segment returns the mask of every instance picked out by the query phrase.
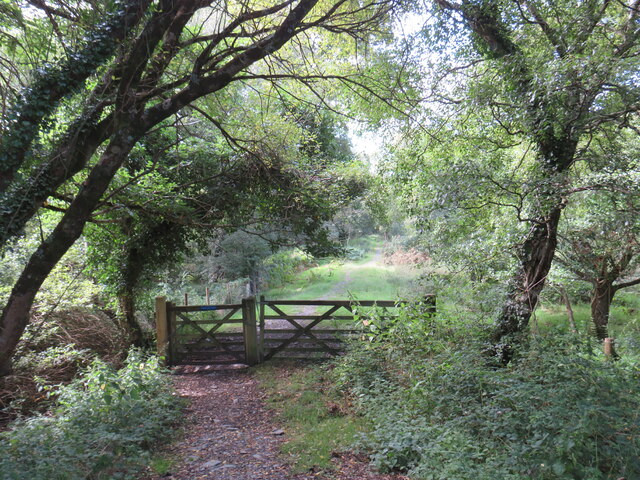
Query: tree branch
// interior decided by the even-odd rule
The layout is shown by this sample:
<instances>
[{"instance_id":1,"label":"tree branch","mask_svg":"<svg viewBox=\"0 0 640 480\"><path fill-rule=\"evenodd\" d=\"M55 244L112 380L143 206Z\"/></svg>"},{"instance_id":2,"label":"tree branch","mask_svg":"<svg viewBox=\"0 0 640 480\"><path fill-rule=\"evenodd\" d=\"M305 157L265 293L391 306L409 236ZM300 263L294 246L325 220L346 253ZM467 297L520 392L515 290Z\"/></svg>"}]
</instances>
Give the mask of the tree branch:
<instances>
[{"instance_id":1,"label":"tree branch","mask_svg":"<svg viewBox=\"0 0 640 480\"><path fill-rule=\"evenodd\" d=\"M621 284L613 285L612 288L616 291L633 286L640 284L640 278L638 278L627 282L619 283Z\"/></svg>"}]
</instances>

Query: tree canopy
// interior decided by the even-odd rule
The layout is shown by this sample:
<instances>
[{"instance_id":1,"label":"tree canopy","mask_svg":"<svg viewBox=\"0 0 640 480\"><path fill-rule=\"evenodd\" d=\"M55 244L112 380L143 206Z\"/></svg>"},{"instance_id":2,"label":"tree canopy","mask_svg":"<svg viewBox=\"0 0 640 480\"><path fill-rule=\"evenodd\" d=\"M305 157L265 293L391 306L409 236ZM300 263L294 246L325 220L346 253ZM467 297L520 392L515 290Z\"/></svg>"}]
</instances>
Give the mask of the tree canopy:
<instances>
[{"instance_id":1,"label":"tree canopy","mask_svg":"<svg viewBox=\"0 0 640 480\"><path fill-rule=\"evenodd\" d=\"M428 79L423 141L408 143L397 176L418 213L436 223L449 218L460 236L492 238L494 245L509 248L516 263L494 339L525 330L550 270L558 241L558 225L571 191L572 179L584 167L605 173L611 161L605 156L595 155L596 139L625 133L636 135L640 93L637 80L640 33L638 5L603 1L550 3L541 1L511 2L489 1L457 3L439 0L428 6L433 15L418 38L440 52L431 59L435 67ZM503 222L504 215L514 220Z\"/></svg>"},{"instance_id":2,"label":"tree canopy","mask_svg":"<svg viewBox=\"0 0 640 480\"><path fill-rule=\"evenodd\" d=\"M3 111L0 146L0 247L4 253L29 230L35 216L45 208L58 216L19 274L0 316L0 372L10 371L10 356L28 321L29 310L42 283L78 238L86 231L93 252L107 252L108 263L102 273L131 312L132 293L145 267L175 260L194 242L205 243L209 230L244 228L260 235L270 222L285 224L283 232L310 249L328 246L325 219L340 206L345 217L376 210L379 225L392 225L385 207L399 208L398 202L384 199L389 179L394 179L410 212L434 245L444 245L450 260L475 266L475 275L499 277L508 287L493 341L525 330L554 261L559 238L590 202L578 193L602 191L606 183L612 222L626 193L611 188L618 175L638 170L622 157L634 156L634 148L615 153L624 142L637 142L640 93L638 89L639 15L637 2L460 1L437 0L414 6L395 1L299 0L213 3L207 0L23 1L0 3L0 91ZM396 145L376 192L359 197L359 180L346 178L335 166L351 161L345 129L346 119L364 120L383 129ZM401 23L423 21L422 28ZM565 209L572 217L563 223Z\"/></svg>"},{"instance_id":3,"label":"tree canopy","mask_svg":"<svg viewBox=\"0 0 640 480\"><path fill-rule=\"evenodd\" d=\"M359 61L352 61L355 47L384 31L391 3L303 0L264 4L259 2L214 4L208 1L164 0L121 0L94 8L93 2L68 2L2 4L3 35L11 40L3 51L3 91L7 114L3 118L0 148L2 211L0 226L2 246L22 232L29 219L51 198L62 193L64 215L28 261L5 306L0 321L0 371L8 372L11 354L28 320L28 313L38 289L51 270L81 234L125 163L135 172L135 152L145 137L168 128L176 129L175 141L179 141L180 130L195 109L217 128L224 140L264 163L262 173L269 173L270 162L250 148L252 139L242 138L243 127L231 132L226 124L233 104L262 89L261 101L273 102L287 92L300 98L300 85L315 94L314 84L327 76L353 85L350 72L357 73ZM313 50L340 50L350 68L339 75L323 71L323 63L314 61ZM338 40L343 35L358 41L351 44ZM33 38L42 40L34 51L31 44ZM30 35L42 29L50 35ZM287 199L295 200L289 191Z\"/></svg>"}]
</instances>

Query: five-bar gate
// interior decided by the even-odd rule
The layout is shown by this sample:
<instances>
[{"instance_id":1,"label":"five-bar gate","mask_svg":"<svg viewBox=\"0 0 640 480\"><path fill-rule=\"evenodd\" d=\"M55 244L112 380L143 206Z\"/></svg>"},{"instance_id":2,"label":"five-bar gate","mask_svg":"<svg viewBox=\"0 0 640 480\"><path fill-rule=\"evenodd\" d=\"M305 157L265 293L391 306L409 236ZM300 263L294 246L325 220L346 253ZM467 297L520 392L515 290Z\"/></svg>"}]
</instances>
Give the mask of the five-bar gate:
<instances>
[{"instance_id":1,"label":"five-bar gate","mask_svg":"<svg viewBox=\"0 0 640 480\"><path fill-rule=\"evenodd\" d=\"M180 306L166 301L165 297L157 297L156 302L156 321L158 354L164 357L167 365L218 364L232 364L241 363L253 365L258 362L256 337L256 308L254 299L245 299L239 304Z\"/></svg>"}]
</instances>

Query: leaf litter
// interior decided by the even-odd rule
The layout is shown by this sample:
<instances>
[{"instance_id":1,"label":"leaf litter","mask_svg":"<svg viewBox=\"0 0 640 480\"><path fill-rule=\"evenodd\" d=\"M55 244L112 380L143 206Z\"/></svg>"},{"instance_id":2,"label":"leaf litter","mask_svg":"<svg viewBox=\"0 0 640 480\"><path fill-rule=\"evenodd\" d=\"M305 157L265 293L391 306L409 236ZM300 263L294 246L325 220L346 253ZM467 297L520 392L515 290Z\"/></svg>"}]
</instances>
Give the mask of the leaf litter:
<instances>
[{"instance_id":1,"label":"leaf litter","mask_svg":"<svg viewBox=\"0 0 640 480\"><path fill-rule=\"evenodd\" d=\"M380 474L373 471L366 456L347 452L336 452L332 459L336 468L332 472L324 470L293 474L280 450L281 445L288 440L286 429L277 424L273 412L265 404L266 396L255 377L245 368L240 367L221 369L211 366L196 367L181 367L174 370L174 383L177 393L188 401L188 405L182 434L177 434L175 441L162 448L161 455L171 458L173 462L165 474L147 474L140 480L401 480L409 478L395 474Z\"/></svg>"}]
</instances>

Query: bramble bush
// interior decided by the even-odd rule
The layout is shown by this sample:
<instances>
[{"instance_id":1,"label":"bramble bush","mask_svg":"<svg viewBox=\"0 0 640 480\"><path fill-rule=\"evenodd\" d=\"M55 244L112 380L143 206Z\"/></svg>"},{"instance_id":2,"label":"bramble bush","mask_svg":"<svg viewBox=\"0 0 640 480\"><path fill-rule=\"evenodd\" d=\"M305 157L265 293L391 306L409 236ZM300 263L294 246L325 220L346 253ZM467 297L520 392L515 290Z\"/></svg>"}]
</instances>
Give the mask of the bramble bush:
<instances>
[{"instance_id":1,"label":"bramble bush","mask_svg":"<svg viewBox=\"0 0 640 480\"><path fill-rule=\"evenodd\" d=\"M395 323L382 337L356 347L333 368L338 386L350 394L373 428L362 440L361 447L369 451L374 464L383 471L409 471L411 478L429 480L520 480L524 478L538 480L580 479L591 480L640 478L640 364L630 351L618 362L608 361L588 339L566 336L533 337L507 367L496 366L484 352L486 344L482 328L477 325L467 329L460 323L438 318L436 322L420 322L410 318ZM400 329L406 336L394 334L394 329Z\"/></svg>"},{"instance_id":2,"label":"bramble bush","mask_svg":"<svg viewBox=\"0 0 640 480\"><path fill-rule=\"evenodd\" d=\"M11 430L0 434L0 480L55 480L135 478L135 473L149 461L148 448L156 441L167 426L174 421L179 410L179 400L172 392L157 358L144 355L132 349L123 368L116 370L97 359L82 377L70 384L59 388L58 406L52 417L39 416L16 422Z\"/></svg>"}]
</instances>

